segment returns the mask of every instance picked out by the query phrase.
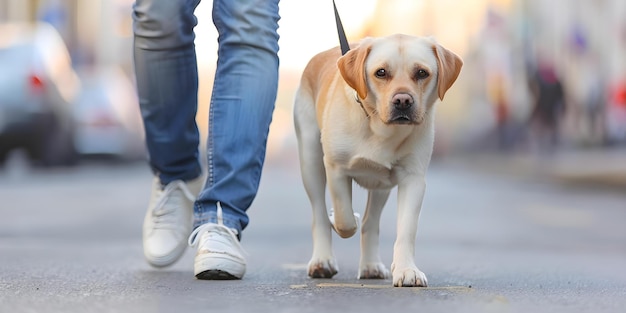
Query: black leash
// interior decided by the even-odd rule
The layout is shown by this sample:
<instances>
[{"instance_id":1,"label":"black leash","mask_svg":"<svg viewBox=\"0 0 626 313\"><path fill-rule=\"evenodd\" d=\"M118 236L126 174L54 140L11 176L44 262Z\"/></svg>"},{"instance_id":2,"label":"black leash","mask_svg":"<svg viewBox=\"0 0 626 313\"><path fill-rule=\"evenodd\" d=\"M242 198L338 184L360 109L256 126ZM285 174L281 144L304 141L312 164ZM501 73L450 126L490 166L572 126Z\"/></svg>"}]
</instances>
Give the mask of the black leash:
<instances>
[{"instance_id":1,"label":"black leash","mask_svg":"<svg viewBox=\"0 0 626 313\"><path fill-rule=\"evenodd\" d=\"M342 55L345 55L350 49L347 38L345 34L341 20L334 0L333 0L333 4L338 34ZM355 91L355 98L356 102L360 105L367 118L371 117L370 116Z\"/></svg>"},{"instance_id":2,"label":"black leash","mask_svg":"<svg viewBox=\"0 0 626 313\"><path fill-rule=\"evenodd\" d=\"M333 4L335 17L337 28L339 40L342 52L342 55L345 55L350 49L345 33L339 14L334 0L333 0Z\"/></svg>"}]
</instances>

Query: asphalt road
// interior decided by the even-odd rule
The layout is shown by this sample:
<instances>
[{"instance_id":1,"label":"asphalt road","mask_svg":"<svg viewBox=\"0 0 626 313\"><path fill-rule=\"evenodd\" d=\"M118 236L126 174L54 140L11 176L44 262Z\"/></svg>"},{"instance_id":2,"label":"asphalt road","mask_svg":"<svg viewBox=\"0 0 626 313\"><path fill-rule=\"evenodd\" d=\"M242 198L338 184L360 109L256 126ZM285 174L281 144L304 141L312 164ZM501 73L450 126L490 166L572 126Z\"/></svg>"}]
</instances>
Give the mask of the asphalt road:
<instances>
[{"instance_id":1,"label":"asphalt road","mask_svg":"<svg viewBox=\"0 0 626 313\"><path fill-rule=\"evenodd\" d=\"M421 217L416 248L418 267L428 275L430 286L426 288L392 288L390 280L357 280L359 237L333 240L340 271L333 279L315 280L307 278L305 269L311 252L310 222L311 214L295 162L276 162L266 166L259 194L250 210L251 224L243 234L243 244L248 253L248 272L242 281L198 281L192 277L193 251L191 247L179 262L165 270L152 269L143 259L141 244L141 226L149 195L150 173L144 163L124 164L89 163L72 169L46 170L8 168L0 173L0 312L370 312L393 311L441 312L626 312L626 192L559 185L527 177L518 178L475 169L462 162L433 162L428 176L426 197ZM395 196L391 196L382 218L381 251L384 263L390 265L395 229ZM365 192L355 187L355 208L361 212L365 201Z\"/></svg>"}]
</instances>

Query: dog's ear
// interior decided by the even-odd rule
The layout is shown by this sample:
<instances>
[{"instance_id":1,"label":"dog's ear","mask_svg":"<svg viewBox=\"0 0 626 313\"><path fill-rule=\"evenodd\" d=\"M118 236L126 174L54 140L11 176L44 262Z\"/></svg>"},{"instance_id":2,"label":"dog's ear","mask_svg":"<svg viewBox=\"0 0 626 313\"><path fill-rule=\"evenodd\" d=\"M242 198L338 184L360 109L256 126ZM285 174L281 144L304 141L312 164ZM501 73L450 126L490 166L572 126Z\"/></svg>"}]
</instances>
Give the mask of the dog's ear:
<instances>
[{"instance_id":1,"label":"dog's ear","mask_svg":"<svg viewBox=\"0 0 626 313\"><path fill-rule=\"evenodd\" d=\"M341 75L348 85L352 87L357 93L360 99L363 99L367 97L367 85L365 69L365 61L371 49L371 40L365 39L355 48L350 50L343 56L338 59L337 64Z\"/></svg>"},{"instance_id":2,"label":"dog's ear","mask_svg":"<svg viewBox=\"0 0 626 313\"><path fill-rule=\"evenodd\" d=\"M438 97L442 100L447 90L451 87L458 77L460 73L463 62L461 58L449 50L436 43L434 43L432 48L437 60L439 70L438 71L438 77L437 81L438 85Z\"/></svg>"}]
</instances>

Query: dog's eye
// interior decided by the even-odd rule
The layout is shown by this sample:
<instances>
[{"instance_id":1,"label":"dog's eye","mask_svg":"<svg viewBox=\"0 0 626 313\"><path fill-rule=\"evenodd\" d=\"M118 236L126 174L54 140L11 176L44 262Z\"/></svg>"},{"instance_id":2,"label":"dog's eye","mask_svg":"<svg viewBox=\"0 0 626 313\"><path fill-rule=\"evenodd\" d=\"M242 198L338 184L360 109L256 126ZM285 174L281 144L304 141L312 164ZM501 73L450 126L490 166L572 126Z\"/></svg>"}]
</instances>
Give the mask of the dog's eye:
<instances>
[{"instance_id":1,"label":"dog's eye","mask_svg":"<svg viewBox=\"0 0 626 313\"><path fill-rule=\"evenodd\" d=\"M379 78L383 78L387 76L387 74L386 70L381 68L376 71L375 76Z\"/></svg>"},{"instance_id":2,"label":"dog's eye","mask_svg":"<svg viewBox=\"0 0 626 313\"><path fill-rule=\"evenodd\" d=\"M422 69L419 69L416 74L416 76L418 79L422 79L428 77L429 75L429 74L426 70Z\"/></svg>"},{"instance_id":3,"label":"dog's eye","mask_svg":"<svg viewBox=\"0 0 626 313\"><path fill-rule=\"evenodd\" d=\"M425 70L423 69L419 69L416 74L417 79L421 79L425 78L429 76L429 73Z\"/></svg>"}]
</instances>

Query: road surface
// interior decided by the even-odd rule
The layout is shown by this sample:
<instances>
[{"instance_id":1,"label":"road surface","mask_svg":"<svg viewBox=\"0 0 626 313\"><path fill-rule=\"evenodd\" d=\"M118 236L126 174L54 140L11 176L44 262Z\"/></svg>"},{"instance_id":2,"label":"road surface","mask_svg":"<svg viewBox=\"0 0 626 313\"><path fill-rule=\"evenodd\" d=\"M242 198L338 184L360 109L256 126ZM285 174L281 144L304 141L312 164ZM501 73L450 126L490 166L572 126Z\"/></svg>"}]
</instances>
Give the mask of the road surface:
<instances>
[{"instance_id":1,"label":"road surface","mask_svg":"<svg viewBox=\"0 0 626 313\"><path fill-rule=\"evenodd\" d=\"M428 312L626 312L626 193L617 190L568 186L526 176L521 178L482 170L461 159L454 162L434 161L427 177L427 191L421 216L416 247L418 266L428 277L430 286L426 288L392 288L390 280L357 280L359 244L357 236L347 239L334 238L334 250L341 271L332 279L314 280L306 277L306 265L311 253L310 212L295 160L271 163L265 168L258 197L249 211L252 224L243 232L243 244L248 253L248 272L242 281L198 281L192 277L193 251L191 247L178 263L164 270L152 269L143 259L141 244L141 227L149 195L151 174L144 163L116 163L90 162L71 169L44 170L25 167L7 168L0 173L0 312L370 312L393 311ZM383 261L390 267L395 230L395 197L393 192L381 221L381 250ZM363 190L355 187L354 206L361 213L366 198Z\"/></svg>"}]
</instances>

